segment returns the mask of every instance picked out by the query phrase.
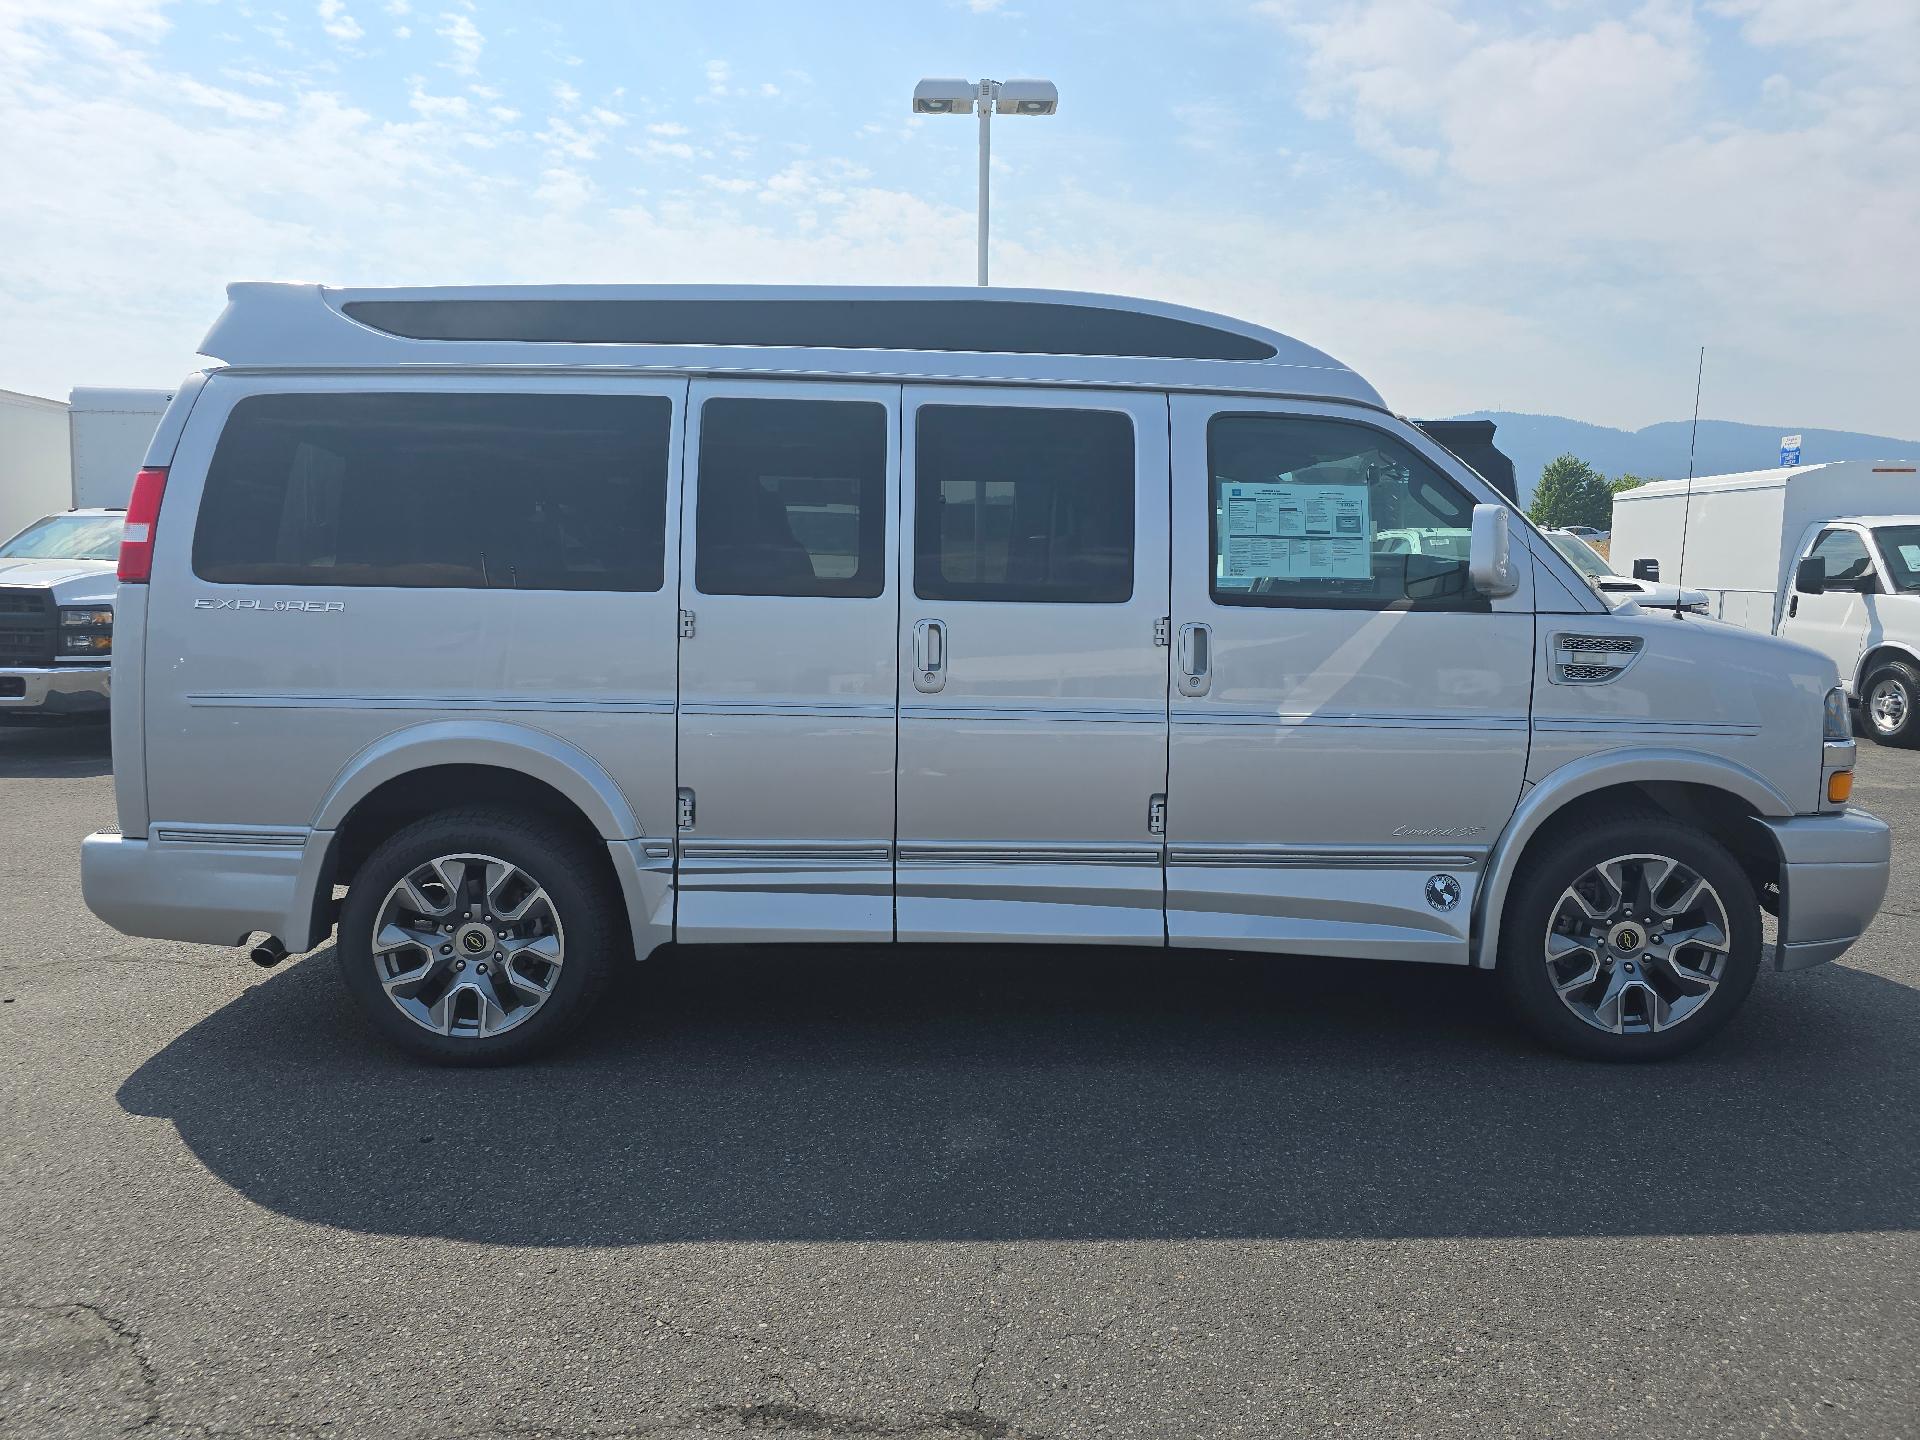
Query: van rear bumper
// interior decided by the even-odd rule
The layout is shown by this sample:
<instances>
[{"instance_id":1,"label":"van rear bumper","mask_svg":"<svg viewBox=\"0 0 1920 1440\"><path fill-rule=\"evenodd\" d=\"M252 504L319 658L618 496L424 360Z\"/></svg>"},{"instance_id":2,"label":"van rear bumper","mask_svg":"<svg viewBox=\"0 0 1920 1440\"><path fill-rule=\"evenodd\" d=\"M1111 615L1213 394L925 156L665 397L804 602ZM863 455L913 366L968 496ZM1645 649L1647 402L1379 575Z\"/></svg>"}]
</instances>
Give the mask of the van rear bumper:
<instances>
[{"instance_id":1,"label":"van rear bumper","mask_svg":"<svg viewBox=\"0 0 1920 1440\"><path fill-rule=\"evenodd\" d=\"M83 841L81 875L84 900L93 913L115 929L129 935L228 946L241 944L250 933L263 932L280 937L293 951L305 950L312 944L314 885L306 867L324 851L329 835L315 831L311 836L274 836L271 843L230 844L133 839L112 833L94 833Z\"/></svg>"},{"instance_id":2,"label":"van rear bumper","mask_svg":"<svg viewBox=\"0 0 1920 1440\"><path fill-rule=\"evenodd\" d=\"M1835 959L1857 941L1874 917L1889 886L1891 833L1885 822L1863 810L1851 809L1837 814L1759 820L1771 834L1781 859L1781 901L1775 961L1778 970L1800 970Z\"/></svg>"},{"instance_id":3,"label":"van rear bumper","mask_svg":"<svg viewBox=\"0 0 1920 1440\"><path fill-rule=\"evenodd\" d=\"M47 668L0 667L0 715L47 717L67 715L106 714L110 707L111 671L106 664Z\"/></svg>"}]
</instances>

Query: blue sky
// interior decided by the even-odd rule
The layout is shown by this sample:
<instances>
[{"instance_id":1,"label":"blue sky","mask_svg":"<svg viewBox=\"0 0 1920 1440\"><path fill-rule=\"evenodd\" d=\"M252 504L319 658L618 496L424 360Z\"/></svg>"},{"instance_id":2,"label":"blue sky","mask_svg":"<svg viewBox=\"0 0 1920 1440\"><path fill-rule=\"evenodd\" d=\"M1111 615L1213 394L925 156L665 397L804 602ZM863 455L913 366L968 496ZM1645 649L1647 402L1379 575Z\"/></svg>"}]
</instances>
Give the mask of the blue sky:
<instances>
[{"instance_id":1,"label":"blue sky","mask_svg":"<svg viewBox=\"0 0 1920 1440\"><path fill-rule=\"evenodd\" d=\"M1233 312L1305 337L1357 367L1410 414L1506 407L1631 427L1687 412L1697 345L1709 346L1704 412L1735 420L1920 434L1912 326L1920 301L1920 11L1917 0L1724 0L1484 5L1461 0L1101 0L894 0L890 3L550 3L456 0L0 0L0 110L10 199L0 214L0 387L61 395L72 384L171 384L235 279L302 279L344 284L583 281L967 283L972 277L973 122L907 114L919 76L1045 75L1061 87L1060 114L995 124L995 281L1144 294Z\"/></svg>"}]
</instances>

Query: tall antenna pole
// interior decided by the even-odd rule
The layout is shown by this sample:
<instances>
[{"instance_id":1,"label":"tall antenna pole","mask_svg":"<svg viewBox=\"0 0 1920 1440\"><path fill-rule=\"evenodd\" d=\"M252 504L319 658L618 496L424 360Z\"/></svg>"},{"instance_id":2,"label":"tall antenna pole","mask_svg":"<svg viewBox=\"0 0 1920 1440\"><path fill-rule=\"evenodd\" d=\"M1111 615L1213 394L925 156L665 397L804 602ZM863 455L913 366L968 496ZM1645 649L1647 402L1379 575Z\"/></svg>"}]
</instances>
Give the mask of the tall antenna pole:
<instances>
[{"instance_id":1,"label":"tall antenna pole","mask_svg":"<svg viewBox=\"0 0 1920 1440\"><path fill-rule=\"evenodd\" d=\"M1696 379L1696 393L1689 447L1689 461L1683 513L1683 531L1679 562L1679 571L1674 582L1677 587L1684 583L1684 567L1691 510L1691 487L1694 476L1695 456L1705 349L1704 345L1700 348Z\"/></svg>"}]
</instances>

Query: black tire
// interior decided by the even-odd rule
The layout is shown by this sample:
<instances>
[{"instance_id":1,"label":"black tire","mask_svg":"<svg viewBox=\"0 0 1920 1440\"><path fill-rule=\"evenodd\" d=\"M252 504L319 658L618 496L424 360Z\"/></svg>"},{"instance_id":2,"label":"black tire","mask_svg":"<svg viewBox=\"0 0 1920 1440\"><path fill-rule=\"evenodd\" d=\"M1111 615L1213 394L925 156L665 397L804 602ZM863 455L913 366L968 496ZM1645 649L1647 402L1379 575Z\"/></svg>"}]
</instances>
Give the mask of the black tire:
<instances>
[{"instance_id":1,"label":"black tire","mask_svg":"<svg viewBox=\"0 0 1920 1440\"><path fill-rule=\"evenodd\" d=\"M1614 814L1546 837L1524 860L1509 896L1501 932L1497 970L1516 1018L1548 1045L1576 1057L1613 1061L1643 1061L1670 1058L1703 1043L1729 1022L1750 993L1758 972L1762 940L1757 898L1750 880L1731 854L1713 838L1664 814L1652 812ZM1567 891L1600 866L1618 857L1657 856L1676 861L1712 886L1725 913L1727 947L1714 987L1698 1000L1702 988L1684 981L1675 994L1692 1008L1667 1029L1633 1028L1622 1012L1623 1034L1582 1018L1555 990L1556 977L1568 977L1586 964L1585 956L1572 955L1557 973L1547 961L1548 936ZM1601 965L1620 965L1631 981L1636 965L1642 980L1671 987L1673 972L1612 948L1599 948L1592 956ZM1622 1006L1645 1025L1652 1005L1644 989ZM1578 1002L1606 989L1608 972L1573 997ZM1688 964L1715 963L1701 951L1680 951ZM1627 907L1624 924L1648 917L1645 907ZM1663 943L1641 936L1632 948ZM1629 866L1624 875L1630 880L1645 872ZM1662 898L1672 901L1676 890L1666 889Z\"/></svg>"},{"instance_id":2,"label":"black tire","mask_svg":"<svg viewBox=\"0 0 1920 1440\"><path fill-rule=\"evenodd\" d=\"M376 1031L392 1044L418 1058L451 1065L497 1065L520 1062L551 1050L589 1015L606 988L618 958L630 952L605 859L569 831L548 821L494 810L443 811L406 826L382 843L357 871L341 912L336 951L342 979ZM550 974L548 994L520 1019L498 1033L438 1033L410 1016L383 986L374 951L374 927L389 896L400 882L437 858L460 855L493 857L521 870L546 892L554 925L563 936L562 961ZM492 993L523 1004L525 997L509 987ZM408 953L430 960L422 946Z\"/></svg>"},{"instance_id":3,"label":"black tire","mask_svg":"<svg viewBox=\"0 0 1920 1440\"><path fill-rule=\"evenodd\" d=\"M1890 660L1877 664L1861 689L1860 711L1862 727L1867 735L1882 744L1910 748L1920 745L1920 671L1906 661ZM1882 714L1876 714L1876 700L1882 690L1891 704L1879 707L1889 720L1893 719L1891 712L1897 711L1896 723L1883 723Z\"/></svg>"}]
</instances>

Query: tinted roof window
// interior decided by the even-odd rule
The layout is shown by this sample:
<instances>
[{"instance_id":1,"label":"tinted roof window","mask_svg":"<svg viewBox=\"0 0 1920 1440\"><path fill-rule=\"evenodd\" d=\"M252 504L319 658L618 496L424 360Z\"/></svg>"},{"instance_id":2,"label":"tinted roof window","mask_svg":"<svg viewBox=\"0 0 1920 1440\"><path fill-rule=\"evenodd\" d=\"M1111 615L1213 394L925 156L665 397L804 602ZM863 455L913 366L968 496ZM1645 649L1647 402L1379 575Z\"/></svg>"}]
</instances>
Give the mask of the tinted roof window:
<instances>
[{"instance_id":1,"label":"tinted roof window","mask_svg":"<svg viewBox=\"0 0 1920 1440\"><path fill-rule=\"evenodd\" d=\"M230 415L210 465L194 539L193 566L198 577L216 583L633 591L658 590L663 585L666 482L672 406L663 396L387 392L354 394L281 394L243 398Z\"/></svg>"},{"instance_id":2,"label":"tinted roof window","mask_svg":"<svg viewBox=\"0 0 1920 1440\"><path fill-rule=\"evenodd\" d=\"M549 342L915 350L1243 360L1271 359L1275 348L1254 337L1187 320L1119 309L1036 301L865 299L845 300L448 300L351 301L343 307L349 318L392 334L425 340Z\"/></svg>"}]
</instances>

